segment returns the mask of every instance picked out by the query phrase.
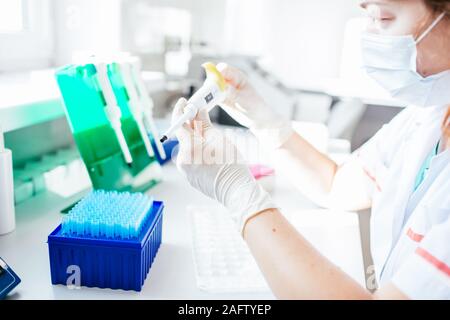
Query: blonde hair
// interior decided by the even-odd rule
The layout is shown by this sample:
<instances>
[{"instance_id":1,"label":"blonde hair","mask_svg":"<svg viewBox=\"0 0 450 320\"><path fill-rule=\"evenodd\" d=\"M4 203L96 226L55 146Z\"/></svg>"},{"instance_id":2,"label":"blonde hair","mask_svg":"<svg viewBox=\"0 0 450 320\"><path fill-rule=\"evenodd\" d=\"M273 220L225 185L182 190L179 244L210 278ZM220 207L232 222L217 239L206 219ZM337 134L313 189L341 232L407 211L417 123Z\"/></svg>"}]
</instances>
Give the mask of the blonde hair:
<instances>
[{"instance_id":1,"label":"blonde hair","mask_svg":"<svg viewBox=\"0 0 450 320\"><path fill-rule=\"evenodd\" d=\"M443 134L447 139L450 139L450 105L447 109L446 115L444 116L444 120L442 124L442 128Z\"/></svg>"},{"instance_id":2,"label":"blonde hair","mask_svg":"<svg viewBox=\"0 0 450 320\"><path fill-rule=\"evenodd\" d=\"M433 11L437 13L446 12L447 16L448 15L450 14L450 0L424 0L425 4Z\"/></svg>"},{"instance_id":3,"label":"blonde hair","mask_svg":"<svg viewBox=\"0 0 450 320\"><path fill-rule=\"evenodd\" d=\"M438 13L445 12L447 16L447 20L450 16L450 0L424 0L425 3L433 12ZM448 139L450 139L450 105L447 109L447 111L443 121L442 126L443 135Z\"/></svg>"}]
</instances>

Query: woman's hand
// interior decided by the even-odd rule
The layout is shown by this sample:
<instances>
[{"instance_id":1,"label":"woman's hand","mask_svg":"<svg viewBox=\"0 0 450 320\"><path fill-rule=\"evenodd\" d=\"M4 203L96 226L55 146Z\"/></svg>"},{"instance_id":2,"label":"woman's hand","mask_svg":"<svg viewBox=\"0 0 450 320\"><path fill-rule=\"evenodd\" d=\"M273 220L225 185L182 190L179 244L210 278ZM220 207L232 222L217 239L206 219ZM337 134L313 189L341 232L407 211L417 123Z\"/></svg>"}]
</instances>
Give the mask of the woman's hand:
<instances>
[{"instance_id":1,"label":"woman's hand","mask_svg":"<svg viewBox=\"0 0 450 320\"><path fill-rule=\"evenodd\" d=\"M234 120L246 127L252 129L264 128L269 126L274 117L274 113L249 82L247 76L240 70L224 63L219 63L216 68L221 72L227 83L229 90L227 98L221 106Z\"/></svg>"},{"instance_id":2,"label":"woman's hand","mask_svg":"<svg viewBox=\"0 0 450 320\"><path fill-rule=\"evenodd\" d=\"M222 203L229 211L236 223L241 234L247 219L267 209L276 207L269 196L254 179L247 165L243 163L242 159L234 145L226 139L224 134L212 125L208 113L204 110L200 110L193 121L185 124L176 132L180 145L177 161L177 167L184 174L191 186L197 189L206 195ZM187 102L183 97L177 103L172 114L172 122L182 115Z\"/></svg>"},{"instance_id":3,"label":"woman's hand","mask_svg":"<svg viewBox=\"0 0 450 320\"><path fill-rule=\"evenodd\" d=\"M235 120L240 124L248 128L259 138L270 146L277 147L287 140L292 133L290 122L284 119L272 109L256 91L249 82L247 76L240 70L224 63L218 63L217 68L222 74L228 84L228 91L227 98L220 106Z\"/></svg>"}]
</instances>

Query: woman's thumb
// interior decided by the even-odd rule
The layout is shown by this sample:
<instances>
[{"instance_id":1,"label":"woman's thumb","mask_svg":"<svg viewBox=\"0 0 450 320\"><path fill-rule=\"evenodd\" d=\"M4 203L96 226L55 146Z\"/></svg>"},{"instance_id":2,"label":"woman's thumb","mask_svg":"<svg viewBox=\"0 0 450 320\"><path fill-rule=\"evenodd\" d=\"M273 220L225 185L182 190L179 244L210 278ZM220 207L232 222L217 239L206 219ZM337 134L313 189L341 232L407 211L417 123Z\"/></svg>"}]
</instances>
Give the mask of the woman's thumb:
<instances>
[{"instance_id":1,"label":"woman's thumb","mask_svg":"<svg viewBox=\"0 0 450 320\"><path fill-rule=\"evenodd\" d=\"M187 104L187 100L184 98L180 98L175 105L173 110L172 115L171 122L174 123L178 118L182 116L184 112L184 108L185 108Z\"/></svg>"},{"instance_id":2,"label":"woman's thumb","mask_svg":"<svg viewBox=\"0 0 450 320\"><path fill-rule=\"evenodd\" d=\"M240 89L244 85L246 81L246 77L244 73L242 71L223 62L219 62L216 67L217 69L222 75L225 79L225 81L233 87L237 89Z\"/></svg>"}]
</instances>

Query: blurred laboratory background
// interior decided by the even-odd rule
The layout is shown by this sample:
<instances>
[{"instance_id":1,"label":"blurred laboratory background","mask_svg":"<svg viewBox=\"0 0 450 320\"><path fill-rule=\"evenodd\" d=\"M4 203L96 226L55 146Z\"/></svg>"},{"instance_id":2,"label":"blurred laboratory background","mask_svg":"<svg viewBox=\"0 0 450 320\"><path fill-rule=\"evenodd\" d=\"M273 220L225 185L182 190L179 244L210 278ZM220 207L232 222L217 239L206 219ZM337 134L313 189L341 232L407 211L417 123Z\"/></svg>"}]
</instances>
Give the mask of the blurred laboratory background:
<instances>
[{"instance_id":1,"label":"blurred laboratory background","mask_svg":"<svg viewBox=\"0 0 450 320\"><path fill-rule=\"evenodd\" d=\"M353 150L358 147L399 110L396 103L383 98L385 94L373 85L359 79L357 42L358 22L363 13L354 0L335 1L255 0L66 0L13 0L0 2L0 117L7 132L61 117L64 113L57 100L58 92L50 69L70 63L79 52L98 53L126 51L139 56L143 62L144 78L155 102L155 116L166 117L179 96L189 96L202 81L204 76L200 65L205 61L225 61L244 70L267 101L281 113L296 120L320 122L327 125L331 137L349 139ZM218 111L214 118L219 122L231 123L227 116ZM23 106L40 101L40 108L24 108ZM10 109L14 105L21 105L21 108Z\"/></svg>"},{"instance_id":2,"label":"blurred laboratory background","mask_svg":"<svg viewBox=\"0 0 450 320\"><path fill-rule=\"evenodd\" d=\"M88 56L115 56L127 54L141 60L140 77L152 102L155 122L160 133L168 128L173 105L181 97L190 97L204 82L206 74L201 66L206 61L227 63L243 70L256 89L279 114L295 122L294 128L319 149L341 162L371 137L384 124L394 117L405 106L387 96L385 92L365 76L360 68L359 35L364 25L364 13L355 0L53 0L0 0L0 139L4 131L5 146L12 151L14 178L14 198L17 216L17 233L2 239L0 250L18 265L32 254L36 272L49 274L45 237L60 219L59 212L80 199L79 194L102 185L107 162L89 163L90 153L101 158L110 141L117 143L113 135L92 134L88 144L77 135L70 101L78 103L78 95L62 98L65 89L62 77L77 69L61 68ZM179 267L192 259L188 249L189 236L185 231L188 218L181 214L189 203L207 203L204 197L190 189L171 163L161 163L163 182L148 192L167 203L165 242L169 244L164 250L159 277L148 290L157 297L203 297L193 290L184 295L183 282L178 281ZM329 254L339 253L342 264L357 264L357 273L364 283L364 272L370 264L368 222L368 215L361 215L355 238L361 234L365 269L359 266L361 258L347 258L348 242L338 251L335 239L330 240ZM133 166L126 166L120 152L109 158L111 180L129 186L135 182L129 176L155 162L152 155L141 161L133 145ZM276 182L275 199L283 204L283 212L296 212L301 203L307 203L291 188L280 188L281 182ZM210 114L214 122L244 132L221 108L214 108ZM317 224L332 226L323 233L313 231L320 243L342 229L336 229L336 220L325 220ZM49 277L43 277L41 285L27 291L31 297L39 297L45 284L50 285ZM64 297L68 293L62 290L52 291L48 285L44 295ZM184 273L189 282L193 268L189 263ZM77 121L81 123L93 115L77 114ZM170 291L172 278L174 286L180 285L179 291ZM96 172L93 168L101 163L104 167ZM145 155L143 143L139 156ZM24 265L19 271L28 275ZM16 241L23 234L25 241ZM111 189L122 189L112 184ZM58 71L62 81L57 82ZM351 238L350 246L357 243Z\"/></svg>"},{"instance_id":3,"label":"blurred laboratory background","mask_svg":"<svg viewBox=\"0 0 450 320\"><path fill-rule=\"evenodd\" d=\"M0 2L0 122L5 134L6 146L14 151L14 168L20 168L33 159L40 159L48 153L73 145L72 135L65 117L59 90L54 75L57 68L72 62L81 54L113 54L117 52L128 52L141 58L143 79L154 104L154 117L169 120L172 107L180 96L189 97L203 82L205 76L200 64L206 61L218 62L224 61L245 71L256 88L272 107L285 117L296 121L321 124L334 147L349 152L355 150L366 141L385 123L401 110L402 105L388 98L384 92L362 74L359 67L358 34L362 28L363 11L354 0L243 0L11 0ZM228 126L237 124L217 107L211 114L214 121Z\"/></svg>"}]
</instances>

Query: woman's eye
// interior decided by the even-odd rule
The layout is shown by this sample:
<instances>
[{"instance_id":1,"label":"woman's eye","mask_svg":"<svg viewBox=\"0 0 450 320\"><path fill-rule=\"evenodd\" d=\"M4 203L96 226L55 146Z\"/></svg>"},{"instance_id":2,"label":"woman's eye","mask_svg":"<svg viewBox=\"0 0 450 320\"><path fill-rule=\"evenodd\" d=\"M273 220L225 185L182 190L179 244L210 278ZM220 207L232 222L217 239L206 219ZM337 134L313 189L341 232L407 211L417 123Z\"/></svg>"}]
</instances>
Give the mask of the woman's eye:
<instances>
[{"instance_id":1,"label":"woman's eye","mask_svg":"<svg viewBox=\"0 0 450 320\"><path fill-rule=\"evenodd\" d=\"M395 17L387 16L379 16L369 15L369 18L374 21L380 21L384 22L393 20L394 18Z\"/></svg>"},{"instance_id":2,"label":"woman's eye","mask_svg":"<svg viewBox=\"0 0 450 320\"><path fill-rule=\"evenodd\" d=\"M369 5L371 6L366 7L366 13L369 18L375 22L388 22L395 19L394 15L386 10L379 7L380 6L373 5Z\"/></svg>"}]
</instances>

